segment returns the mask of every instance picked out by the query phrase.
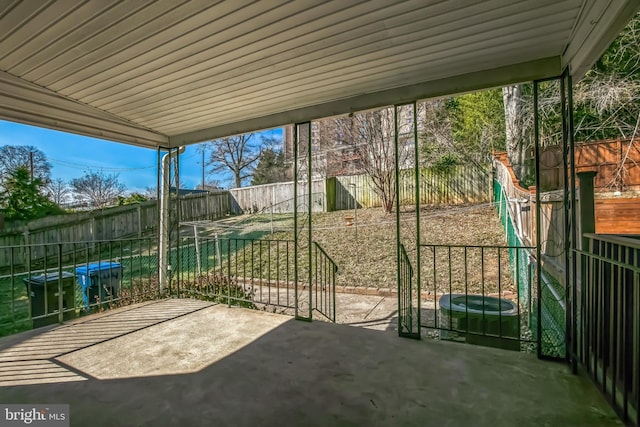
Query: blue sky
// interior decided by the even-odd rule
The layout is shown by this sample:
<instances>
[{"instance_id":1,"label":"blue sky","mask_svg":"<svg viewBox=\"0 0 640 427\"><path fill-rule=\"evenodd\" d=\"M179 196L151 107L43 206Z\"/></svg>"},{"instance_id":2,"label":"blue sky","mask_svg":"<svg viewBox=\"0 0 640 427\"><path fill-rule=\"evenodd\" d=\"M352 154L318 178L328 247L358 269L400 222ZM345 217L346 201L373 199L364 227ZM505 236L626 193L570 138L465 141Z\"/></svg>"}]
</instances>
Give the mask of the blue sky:
<instances>
[{"instance_id":1,"label":"blue sky","mask_svg":"<svg viewBox=\"0 0 640 427\"><path fill-rule=\"evenodd\" d=\"M33 145L43 152L51 164L51 177L55 179L60 178L66 181L82 176L86 170L101 171L108 174L117 173L120 181L124 183L128 192L143 192L147 187L157 187L157 151L119 143L15 123L0 120L0 146L9 145ZM197 149L197 145L190 145L180 159L181 188L193 188L200 184L202 175L201 154ZM230 176L224 175L214 176L208 175L208 179L218 179L226 188L229 184ZM263 135L281 138L282 130L278 128L262 132Z\"/></svg>"}]
</instances>

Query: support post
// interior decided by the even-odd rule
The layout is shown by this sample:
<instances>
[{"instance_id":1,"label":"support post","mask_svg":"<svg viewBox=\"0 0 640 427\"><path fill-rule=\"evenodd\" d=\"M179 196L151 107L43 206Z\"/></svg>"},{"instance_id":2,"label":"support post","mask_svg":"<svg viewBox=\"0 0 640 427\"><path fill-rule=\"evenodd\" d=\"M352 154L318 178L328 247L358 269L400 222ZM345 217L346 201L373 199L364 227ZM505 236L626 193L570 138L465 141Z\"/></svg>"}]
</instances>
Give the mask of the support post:
<instances>
[{"instance_id":1,"label":"support post","mask_svg":"<svg viewBox=\"0 0 640 427\"><path fill-rule=\"evenodd\" d=\"M401 287L402 281L401 274L401 247L400 218L399 184L399 166L398 129L397 108L398 107L394 106L393 114L394 126L394 173L395 183L394 181L396 220L396 248L397 270L397 277L398 289L397 293L398 297L398 332L401 337L402 335L402 317L403 313L401 311L402 303L401 305L402 291Z\"/></svg>"},{"instance_id":2,"label":"support post","mask_svg":"<svg viewBox=\"0 0 640 427\"><path fill-rule=\"evenodd\" d=\"M295 319L300 320L311 321L313 305L312 296L312 253L311 242L312 238L311 219L312 200L311 165L311 122L294 124L294 163L293 165L294 177L294 279L295 311ZM305 256L299 250L299 239L307 237L307 242L308 272L308 299L309 308L306 317L300 313L299 306L299 300L300 296L299 287L299 258ZM302 198L303 203L308 203L307 212L309 217L306 223L309 228L305 236L299 232L298 209L298 189L300 188L298 184L299 162L304 159L309 163L306 169L306 176L307 182L306 189L308 193L306 199ZM307 129L304 142L308 151L304 153L304 157L300 158L299 143L303 142L299 131L304 128Z\"/></svg>"},{"instance_id":3,"label":"support post","mask_svg":"<svg viewBox=\"0 0 640 427\"><path fill-rule=\"evenodd\" d=\"M542 333L542 293L541 270L541 221L540 176L540 152L539 148L540 142L539 116L538 107L538 98L539 82L534 80L533 89L534 117L534 155L535 159L536 213L535 223L536 227L535 237L536 243L536 261L535 265L536 271L536 292L537 296L536 321L537 357L542 359L543 353L542 344L543 340Z\"/></svg>"},{"instance_id":4,"label":"support post","mask_svg":"<svg viewBox=\"0 0 640 427\"><path fill-rule=\"evenodd\" d=\"M170 182L170 163L171 159L180 155L185 151L185 147L179 147L177 150L168 152L162 157L161 174L160 206L159 225L159 246L158 255L159 261L158 265L159 269L158 274L160 290L161 292L166 288L170 267L168 262L170 230L169 223L169 204Z\"/></svg>"},{"instance_id":5,"label":"support post","mask_svg":"<svg viewBox=\"0 0 640 427\"><path fill-rule=\"evenodd\" d=\"M413 128L414 150L414 176L415 194L416 224L416 278L417 308L416 314L417 332L417 338L421 339L421 238L420 215L420 181L419 158L418 135L418 128L417 104L414 100L412 104L413 114ZM434 300L438 297L434 294ZM399 197L398 193L395 197Z\"/></svg>"},{"instance_id":6,"label":"support post","mask_svg":"<svg viewBox=\"0 0 640 427\"><path fill-rule=\"evenodd\" d=\"M202 272L201 265L200 242L199 243L198 229L197 224L196 226L194 223L193 227L194 237L194 241L196 257L196 262L197 272L198 276L201 276Z\"/></svg>"},{"instance_id":7,"label":"support post","mask_svg":"<svg viewBox=\"0 0 640 427\"><path fill-rule=\"evenodd\" d=\"M563 248L564 253L565 307L565 359L572 367L573 359L573 342L575 339L575 335L573 326L574 322L572 317L574 300L571 285L571 267L573 258L571 233L570 210L574 208L570 203L570 187L569 164L570 157L569 152L570 147L569 140L569 115L572 114L568 111L567 98L567 86L566 77L568 72L566 68L560 80L562 132L563 190L564 243Z\"/></svg>"},{"instance_id":8,"label":"support post","mask_svg":"<svg viewBox=\"0 0 640 427\"><path fill-rule=\"evenodd\" d=\"M572 329L573 333L571 369L574 374L578 374L578 353L579 325L582 321L578 317L578 305L582 298L582 292L578 292L577 273L577 255L576 251L578 243L577 241L576 188L575 149L573 111L573 83L571 74L567 68L566 73L568 133L569 151L569 165L571 208L571 250L572 286Z\"/></svg>"},{"instance_id":9,"label":"support post","mask_svg":"<svg viewBox=\"0 0 640 427\"><path fill-rule=\"evenodd\" d=\"M308 164L307 166L308 204L308 239L307 243L308 247L308 284L309 290L308 294L309 302L308 318L312 321L313 307L313 267L312 260L313 262L312 249L312 205L313 201L312 192L312 158L311 135L311 123L309 122L304 125L307 126L307 134L306 132L307 139L306 143L308 156L307 160Z\"/></svg>"}]
</instances>

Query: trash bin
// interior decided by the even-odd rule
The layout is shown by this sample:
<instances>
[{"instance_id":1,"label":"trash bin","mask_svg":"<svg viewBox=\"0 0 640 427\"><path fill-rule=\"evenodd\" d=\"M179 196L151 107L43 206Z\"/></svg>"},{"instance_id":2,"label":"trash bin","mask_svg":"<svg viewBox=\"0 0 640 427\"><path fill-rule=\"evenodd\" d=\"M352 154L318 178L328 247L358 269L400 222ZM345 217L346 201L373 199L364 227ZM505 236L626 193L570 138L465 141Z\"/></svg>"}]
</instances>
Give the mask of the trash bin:
<instances>
[{"instance_id":1,"label":"trash bin","mask_svg":"<svg viewBox=\"0 0 640 427\"><path fill-rule=\"evenodd\" d=\"M33 327L36 328L57 323L59 319L60 302L59 295L60 283L63 295L62 301L63 320L69 320L76 317L75 309L75 286L76 288L75 276L69 272L62 272L61 279L58 271L30 277L23 279L27 289L31 305L31 317L46 316L33 320Z\"/></svg>"},{"instance_id":2,"label":"trash bin","mask_svg":"<svg viewBox=\"0 0 640 427\"><path fill-rule=\"evenodd\" d=\"M519 316L517 304L509 299L471 294L445 294L439 299L441 339L451 338L456 333L465 337L468 343L516 350L520 350L519 335Z\"/></svg>"},{"instance_id":3,"label":"trash bin","mask_svg":"<svg viewBox=\"0 0 640 427\"><path fill-rule=\"evenodd\" d=\"M81 287L85 308L89 310L90 304L95 304L99 298L101 303L116 298L119 292L122 275L122 268L121 263L105 261L100 261L81 266L76 268L76 274Z\"/></svg>"}]
</instances>

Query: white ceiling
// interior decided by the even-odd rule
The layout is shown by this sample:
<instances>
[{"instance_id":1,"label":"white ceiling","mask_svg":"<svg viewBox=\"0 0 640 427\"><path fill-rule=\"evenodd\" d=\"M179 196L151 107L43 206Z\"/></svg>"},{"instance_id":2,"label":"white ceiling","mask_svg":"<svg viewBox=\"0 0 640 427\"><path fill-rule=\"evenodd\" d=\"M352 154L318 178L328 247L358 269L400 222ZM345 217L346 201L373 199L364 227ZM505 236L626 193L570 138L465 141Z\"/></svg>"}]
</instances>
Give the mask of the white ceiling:
<instances>
[{"instance_id":1,"label":"white ceiling","mask_svg":"<svg viewBox=\"0 0 640 427\"><path fill-rule=\"evenodd\" d=\"M278 0L249 1L107 0L0 0L0 118L155 148L173 147L219 137L391 104L558 75L568 65L575 78L581 77L638 9L640 0L423 0L401 1L379 0L290 1Z\"/></svg>"}]
</instances>

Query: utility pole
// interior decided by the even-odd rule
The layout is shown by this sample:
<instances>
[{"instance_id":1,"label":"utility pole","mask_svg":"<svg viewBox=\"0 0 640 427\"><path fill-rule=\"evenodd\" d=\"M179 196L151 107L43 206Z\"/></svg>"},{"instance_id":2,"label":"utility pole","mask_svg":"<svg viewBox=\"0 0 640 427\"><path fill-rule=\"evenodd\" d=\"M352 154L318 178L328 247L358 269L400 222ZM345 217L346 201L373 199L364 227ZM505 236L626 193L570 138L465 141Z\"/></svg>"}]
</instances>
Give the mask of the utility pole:
<instances>
[{"instance_id":1,"label":"utility pole","mask_svg":"<svg viewBox=\"0 0 640 427\"><path fill-rule=\"evenodd\" d=\"M30 176L32 182L34 179L34 155L33 151L31 151L29 152L30 164Z\"/></svg>"},{"instance_id":2,"label":"utility pole","mask_svg":"<svg viewBox=\"0 0 640 427\"><path fill-rule=\"evenodd\" d=\"M203 143L202 148L202 190L205 190L205 155L206 147Z\"/></svg>"}]
</instances>

